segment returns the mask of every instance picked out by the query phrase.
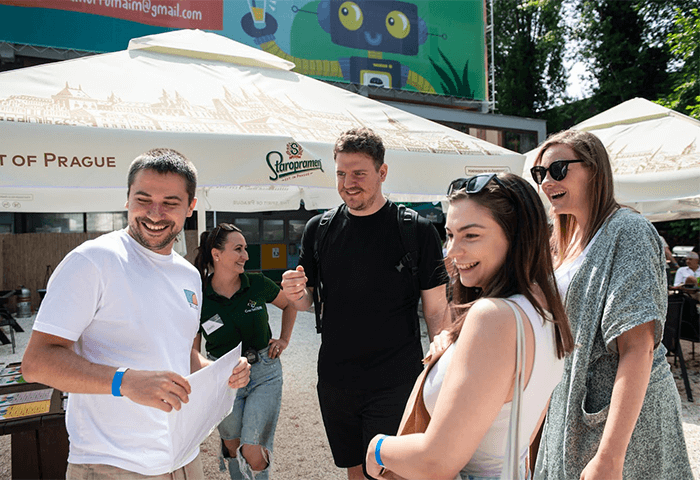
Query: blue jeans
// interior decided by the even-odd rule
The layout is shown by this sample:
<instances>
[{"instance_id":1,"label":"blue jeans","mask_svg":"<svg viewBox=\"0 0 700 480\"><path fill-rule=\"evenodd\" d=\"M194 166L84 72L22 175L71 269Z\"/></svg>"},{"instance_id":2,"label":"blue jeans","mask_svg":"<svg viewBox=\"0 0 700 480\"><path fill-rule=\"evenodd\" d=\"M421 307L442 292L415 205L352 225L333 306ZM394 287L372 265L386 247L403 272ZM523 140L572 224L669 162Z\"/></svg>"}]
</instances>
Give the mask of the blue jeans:
<instances>
[{"instance_id":1,"label":"blue jeans","mask_svg":"<svg viewBox=\"0 0 700 480\"><path fill-rule=\"evenodd\" d=\"M271 467L274 435L280 411L283 381L282 366L279 358L271 359L268 355L268 348L259 351L261 360L251 366L250 380L247 386L238 390L232 412L218 425L218 430L223 440L241 439L241 445L260 445L269 452L269 466L261 472L254 473L241 454L239 447L236 459L232 458L228 459L228 469L232 480L268 480ZM221 465L225 471L225 463L222 458Z\"/></svg>"}]
</instances>

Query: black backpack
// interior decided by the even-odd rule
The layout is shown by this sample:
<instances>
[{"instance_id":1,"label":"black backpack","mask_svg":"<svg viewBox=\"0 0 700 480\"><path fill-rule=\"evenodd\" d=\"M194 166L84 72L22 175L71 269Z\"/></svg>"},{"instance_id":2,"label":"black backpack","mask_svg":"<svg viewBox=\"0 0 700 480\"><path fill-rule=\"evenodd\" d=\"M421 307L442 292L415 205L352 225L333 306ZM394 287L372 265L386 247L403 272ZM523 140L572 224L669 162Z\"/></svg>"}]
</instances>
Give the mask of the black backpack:
<instances>
[{"instance_id":1,"label":"black backpack","mask_svg":"<svg viewBox=\"0 0 700 480\"><path fill-rule=\"evenodd\" d=\"M413 210L402 205L398 205L397 219L400 233L400 241L404 254L396 268L400 272L405 268L409 269L412 279L413 290L416 296L420 296L420 288L418 274L418 262L419 258L417 234L418 222L418 214ZM321 276L320 250L324 247L330 226L337 212L341 209L347 209L346 205L344 204L327 211L322 215L315 237L313 254L316 267L316 282L313 297L317 333L321 333L323 310L325 299L323 282ZM417 314L415 329L416 335L420 334Z\"/></svg>"}]
</instances>

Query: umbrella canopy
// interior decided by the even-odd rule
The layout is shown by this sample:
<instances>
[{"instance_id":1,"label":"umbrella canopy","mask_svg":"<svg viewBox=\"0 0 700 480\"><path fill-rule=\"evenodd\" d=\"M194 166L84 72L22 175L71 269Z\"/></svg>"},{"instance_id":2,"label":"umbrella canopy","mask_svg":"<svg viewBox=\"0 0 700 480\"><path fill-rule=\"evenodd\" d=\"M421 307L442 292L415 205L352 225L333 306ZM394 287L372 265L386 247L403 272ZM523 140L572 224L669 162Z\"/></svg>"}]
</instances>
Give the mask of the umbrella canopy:
<instances>
[{"instance_id":1,"label":"umbrella canopy","mask_svg":"<svg viewBox=\"0 0 700 480\"><path fill-rule=\"evenodd\" d=\"M278 57L215 34L192 30L181 30L134 39L125 51L82 58L1 73L0 83L0 211L29 212L89 212L117 210L126 199L125 180L129 165L136 156L154 147L172 147L191 159L199 171L198 194L200 209L241 212L298 209L302 199L307 209L329 208L341 202L336 190L332 148L339 133L355 126L368 126L384 138L389 176L382 190L396 201L435 201L441 199L450 180L482 171L522 171L524 156L364 97L290 71L295 65Z\"/></svg>"},{"instance_id":2,"label":"umbrella canopy","mask_svg":"<svg viewBox=\"0 0 700 480\"><path fill-rule=\"evenodd\" d=\"M635 98L610 109L572 127L577 130L589 131L599 137L609 153L614 175L616 200L621 203L636 209L652 221L664 221L685 218L700 218L700 121L640 98ZM537 149L527 153L524 176L531 180L529 173L537 153Z\"/></svg>"}]
</instances>

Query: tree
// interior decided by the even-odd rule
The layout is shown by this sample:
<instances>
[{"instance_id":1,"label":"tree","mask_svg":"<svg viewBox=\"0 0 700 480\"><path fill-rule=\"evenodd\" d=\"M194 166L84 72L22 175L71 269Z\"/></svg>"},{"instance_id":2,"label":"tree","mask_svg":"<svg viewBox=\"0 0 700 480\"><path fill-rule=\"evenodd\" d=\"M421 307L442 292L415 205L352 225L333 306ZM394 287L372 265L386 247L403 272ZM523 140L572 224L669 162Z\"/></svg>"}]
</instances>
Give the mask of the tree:
<instances>
[{"instance_id":1,"label":"tree","mask_svg":"<svg viewBox=\"0 0 700 480\"><path fill-rule=\"evenodd\" d=\"M684 219L679 220L655 223L655 226L659 232L664 237L671 247L676 246L694 246L697 252L700 245L700 219Z\"/></svg>"},{"instance_id":2,"label":"tree","mask_svg":"<svg viewBox=\"0 0 700 480\"><path fill-rule=\"evenodd\" d=\"M645 16L643 9L649 3L645 0L618 1L614 0L582 0L576 5L581 19L580 28L576 30L575 37L581 46L580 55L581 60L586 63L597 84L594 88L594 103L597 110L602 111L634 97L642 97L652 100L657 99L669 89L667 68L671 57L668 46L651 33L654 27L652 18ZM653 6L657 10L662 8L658 3ZM662 23L658 22L656 28Z\"/></svg>"},{"instance_id":3,"label":"tree","mask_svg":"<svg viewBox=\"0 0 700 480\"><path fill-rule=\"evenodd\" d=\"M674 58L674 65L679 65L670 74L673 86L673 90L660 101L663 105L699 119L700 117L700 12L697 8L685 10L676 7L673 24L675 28L668 34L667 43Z\"/></svg>"},{"instance_id":4,"label":"tree","mask_svg":"<svg viewBox=\"0 0 700 480\"><path fill-rule=\"evenodd\" d=\"M700 117L700 23L697 0L642 0L620 1L567 0L566 6L571 5L575 14L572 23L578 25L572 29L570 48L577 50L574 56L588 66L590 76L596 83L592 97L572 102L563 99L564 103L542 113L551 132L567 128L625 100L639 96L655 101L683 113Z\"/></svg>"},{"instance_id":5,"label":"tree","mask_svg":"<svg viewBox=\"0 0 700 480\"><path fill-rule=\"evenodd\" d=\"M503 114L533 117L540 111L552 105L564 92L566 85L566 78L564 65L565 29L561 14L562 0L494 0L494 38L495 79L497 111Z\"/></svg>"}]
</instances>

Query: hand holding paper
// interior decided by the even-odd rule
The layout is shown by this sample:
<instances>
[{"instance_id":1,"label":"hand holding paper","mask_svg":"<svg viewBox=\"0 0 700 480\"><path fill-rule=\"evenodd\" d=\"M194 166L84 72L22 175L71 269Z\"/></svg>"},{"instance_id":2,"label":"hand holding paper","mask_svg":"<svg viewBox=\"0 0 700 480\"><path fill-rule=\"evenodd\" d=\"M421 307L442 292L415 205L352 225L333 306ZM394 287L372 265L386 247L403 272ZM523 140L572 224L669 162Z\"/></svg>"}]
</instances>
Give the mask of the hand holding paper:
<instances>
[{"instance_id":1,"label":"hand holding paper","mask_svg":"<svg viewBox=\"0 0 700 480\"><path fill-rule=\"evenodd\" d=\"M229 378L228 384L230 388L236 389L245 387L248 383L250 378L250 366L246 358L241 357L238 363L233 370L232 374Z\"/></svg>"},{"instance_id":2,"label":"hand holding paper","mask_svg":"<svg viewBox=\"0 0 700 480\"><path fill-rule=\"evenodd\" d=\"M181 409L181 405L188 402L191 389L189 382L183 377L173 372L163 371L155 371L133 370L129 369L124 374L120 390L123 395L136 403L156 408L168 412Z\"/></svg>"},{"instance_id":3,"label":"hand holding paper","mask_svg":"<svg viewBox=\"0 0 700 480\"><path fill-rule=\"evenodd\" d=\"M170 429L172 433L173 451L173 471L184 464L201 443L222 420L231 412L236 395L237 389L247 385L249 378L250 367L246 361L241 362L241 343L237 347L210 365L197 371L186 378L191 388L188 403L183 403L180 410L169 414Z\"/></svg>"}]
</instances>

